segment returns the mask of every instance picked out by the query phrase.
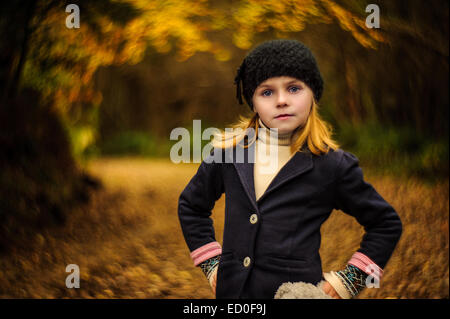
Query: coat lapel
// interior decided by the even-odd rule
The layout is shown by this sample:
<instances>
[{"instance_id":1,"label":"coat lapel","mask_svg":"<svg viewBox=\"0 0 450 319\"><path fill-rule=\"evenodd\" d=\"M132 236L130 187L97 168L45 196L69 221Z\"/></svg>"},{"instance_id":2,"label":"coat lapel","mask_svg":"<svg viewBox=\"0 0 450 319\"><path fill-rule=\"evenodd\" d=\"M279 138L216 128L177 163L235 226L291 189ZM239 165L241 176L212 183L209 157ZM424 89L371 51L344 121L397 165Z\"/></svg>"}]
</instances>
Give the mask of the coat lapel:
<instances>
[{"instance_id":1,"label":"coat lapel","mask_svg":"<svg viewBox=\"0 0 450 319\"><path fill-rule=\"evenodd\" d=\"M312 157L311 153L307 152L297 152L280 170L276 176L273 179L263 194L258 200L259 202L265 197L272 192L290 180L312 169L313 167Z\"/></svg>"},{"instance_id":2,"label":"coat lapel","mask_svg":"<svg viewBox=\"0 0 450 319\"><path fill-rule=\"evenodd\" d=\"M258 200L258 203L269 194L290 180L312 169L313 167L312 155L308 152L297 152L281 169L275 177L274 177L264 193ZM244 188L246 193L255 209L258 210L258 207L256 199L254 184L254 170L255 148L253 143L251 147L243 148L244 162L241 163L237 161L235 156L233 156L233 164L237 171L240 180ZM249 135L250 140L253 137Z\"/></svg>"},{"instance_id":3,"label":"coat lapel","mask_svg":"<svg viewBox=\"0 0 450 319\"><path fill-rule=\"evenodd\" d=\"M241 148L243 155L243 160L236 160L237 156L236 154L233 154L233 158L232 162L236 169L240 180L251 203L256 210L258 210L256 199L254 184L254 157L255 155L254 148L255 143L252 143L250 147L245 148ZM253 134L249 133L249 140L253 139ZM242 147L238 145L236 148ZM242 142L238 144L243 145Z\"/></svg>"}]
</instances>

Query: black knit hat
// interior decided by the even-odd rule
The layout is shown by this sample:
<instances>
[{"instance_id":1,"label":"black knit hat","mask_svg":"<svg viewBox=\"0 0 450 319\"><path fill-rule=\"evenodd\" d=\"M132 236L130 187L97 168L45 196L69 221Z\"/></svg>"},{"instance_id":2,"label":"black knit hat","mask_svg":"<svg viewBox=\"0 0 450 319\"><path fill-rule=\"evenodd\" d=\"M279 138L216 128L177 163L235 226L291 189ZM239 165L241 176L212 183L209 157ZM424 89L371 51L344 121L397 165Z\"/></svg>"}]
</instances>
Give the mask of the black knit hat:
<instances>
[{"instance_id":1,"label":"black knit hat","mask_svg":"<svg viewBox=\"0 0 450 319\"><path fill-rule=\"evenodd\" d=\"M243 104L241 94L241 80L242 82L243 94L246 101L250 108L253 109L252 98L255 90L259 84L272 77L281 76L290 76L298 79L302 81L310 87L314 94L316 101L319 101L323 90L323 81L318 67L312 52L302 43L296 40L291 40L279 39L264 42L249 52L238 69L235 81L237 92L236 96L240 104Z\"/></svg>"}]
</instances>

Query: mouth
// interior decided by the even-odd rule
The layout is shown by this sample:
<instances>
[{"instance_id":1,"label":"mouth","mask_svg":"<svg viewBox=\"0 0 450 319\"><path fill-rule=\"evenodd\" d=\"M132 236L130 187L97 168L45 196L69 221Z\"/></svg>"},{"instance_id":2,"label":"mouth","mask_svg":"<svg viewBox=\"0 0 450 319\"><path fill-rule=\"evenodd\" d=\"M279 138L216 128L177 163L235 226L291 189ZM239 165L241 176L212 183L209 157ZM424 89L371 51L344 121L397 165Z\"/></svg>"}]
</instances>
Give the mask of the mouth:
<instances>
[{"instance_id":1,"label":"mouth","mask_svg":"<svg viewBox=\"0 0 450 319\"><path fill-rule=\"evenodd\" d=\"M292 114L281 114L275 117L277 119L285 119L289 118L293 116Z\"/></svg>"}]
</instances>

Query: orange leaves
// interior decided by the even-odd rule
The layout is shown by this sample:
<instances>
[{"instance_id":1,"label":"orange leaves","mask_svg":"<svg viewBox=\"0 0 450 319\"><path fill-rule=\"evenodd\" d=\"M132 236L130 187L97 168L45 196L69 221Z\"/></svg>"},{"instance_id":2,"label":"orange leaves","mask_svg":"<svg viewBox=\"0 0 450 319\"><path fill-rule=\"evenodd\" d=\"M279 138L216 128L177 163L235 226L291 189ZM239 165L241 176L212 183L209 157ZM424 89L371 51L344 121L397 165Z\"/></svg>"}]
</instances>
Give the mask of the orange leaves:
<instances>
[{"instance_id":1,"label":"orange leaves","mask_svg":"<svg viewBox=\"0 0 450 319\"><path fill-rule=\"evenodd\" d=\"M228 61L232 54L215 34L220 31L224 35L229 35L234 45L245 50L250 49L257 34L271 31L275 36L282 37L291 32L300 32L309 24L338 22L343 29L349 31L362 46L375 49L377 42L387 41L378 30L365 28L364 16L358 16L331 0L303 0L299 1L287 0L247 0L236 2L231 6L227 3L202 0L111 0L111 5L118 4L134 8L139 13L131 16L127 22L123 22L121 17L116 17L117 11L104 12L107 8L98 8L90 4L80 8L80 29L68 29L65 25L67 14L61 4L46 11L41 8L40 12L44 16L36 16L33 20L35 30L32 34L29 59L26 64L24 80L29 84L50 96L60 90L65 91L66 103L81 101L82 90L92 87L91 78L99 67L115 64L136 64L143 60L147 47L151 47L162 55L173 51L178 62L187 60L197 52L211 52L218 61Z\"/></svg>"},{"instance_id":2,"label":"orange leaves","mask_svg":"<svg viewBox=\"0 0 450 319\"><path fill-rule=\"evenodd\" d=\"M351 32L355 39L363 46L367 48L376 49L377 42L385 42L387 41L378 29L370 29L365 26L365 16L360 16L352 12L330 0L305 0L301 1L281 0L277 1L265 0L257 1L253 0L241 1L239 6L233 10L232 19L235 24L233 36L233 43L238 47L244 49L248 49L252 46L254 36L259 33L271 30L280 37L285 33L302 31L308 24L325 23L329 24L336 20L342 29Z\"/></svg>"},{"instance_id":3,"label":"orange leaves","mask_svg":"<svg viewBox=\"0 0 450 319\"><path fill-rule=\"evenodd\" d=\"M253 38L255 34L271 30L279 36L289 32L299 32L303 30L308 23L331 22L324 11L319 8L318 1L309 0L299 1L284 0L276 1L267 0L259 1L250 0L243 1L239 7L233 12L233 21L237 24L233 37L233 43L237 46L243 49L248 49L251 47Z\"/></svg>"},{"instance_id":4,"label":"orange leaves","mask_svg":"<svg viewBox=\"0 0 450 319\"><path fill-rule=\"evenodd\" d=\"M183 61L190 57L198 51L208 51L212 49L212 43L205 34L208 30L221 28L224 24L220 18L217 23L212 23L211 18L215 15L216 10L210 8L207 1L180 0L176 1L155 1L125 0L143 11L141 16L131 23L131 27L126 29L130 35L134 35L132 39L151 45L160 53L167 53L176 48L177 60Z\"/></svg>"},{"instance_id":5,"label":"orange leaves","mask_svg":"<svg viewBox=\"0 0 450 319\"><path fill-rule=\"evenodd\" d=\"M354 14L340 6L333 1L329 0L320 0L324 5L329 13L331 17L335 18L339 23L343 30L350 31L355 39L363 46L367 48L373 49L377 49L377 42L387 42L387 40L378 29L371 29L366 27L365 17L361 17Z\"/></svg>"}]
</instances>

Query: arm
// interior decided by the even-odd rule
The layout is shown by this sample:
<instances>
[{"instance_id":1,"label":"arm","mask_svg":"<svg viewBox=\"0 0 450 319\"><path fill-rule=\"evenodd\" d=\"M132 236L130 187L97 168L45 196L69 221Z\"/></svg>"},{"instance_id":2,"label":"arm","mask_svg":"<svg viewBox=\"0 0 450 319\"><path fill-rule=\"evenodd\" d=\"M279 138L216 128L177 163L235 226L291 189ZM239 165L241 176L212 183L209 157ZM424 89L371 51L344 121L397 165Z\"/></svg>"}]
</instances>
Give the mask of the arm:
<instances>
[{"instance_id":1,"label":"arm","mask_svg":"<svg viewBox=\"0 0 450 319\"><path fill-rule=\"evenodd\" d=\"M391 205L386 202L370 184L364 181L362 171L358 164L358 159L352 154L347 152L343 152L337 170L335 194L335 207L352 216L364 227L365 231L360 247L354 254L348 262L345 270L335 273L345 285L349 283L347 279L354 269L350 265L361 271L359 277L365 281L364 274L371 275L373 279L379 281L383 273L383 269L387 263L402 233L402 224L398 215ZM357 294L363 288L354 290Z\"/></svg>"},{"instance_id":2,"label":"arm","mask_svg":"<svg viewBox=\"0 0 450 319\"><path fill-rule=\"evenodd\" d=\"M350 299L356 296L365 288L368 275L360 269L348 263L345 269L336 272L332 271L328 273L324 273L324 277L326 281L323 288L325 292L330 295L334 298L341 299Z\"/></svg>"},{"instance_id":3,"label":"arm","mask_svg":"<svg viewBox=\"0 0 450 319\"><path fill-rule=\"evenodd\" d=\"M178 214L184 237L191 252L191 256L195 266L210 258L221 254L221 246L216 240L213 226L213 222L210 216L215 203L224 191L221 167L220 164L212 162L203 161L200 166L197 172L182 192L179 198L178 209Z\"/></svg>"},{"instance_id":4,"label":"arm","mask_svg":"<svg viewBox=\"0 0 450 319\"><path fill-rule=\"evenodd\" d=\"M208 259L200 263L199 266L202 270L206 277L212 289L214 294L215 294L216 283L217 277L217 271L220 260L221 254L216 256Z\"/></svg>"}]
</instances>

